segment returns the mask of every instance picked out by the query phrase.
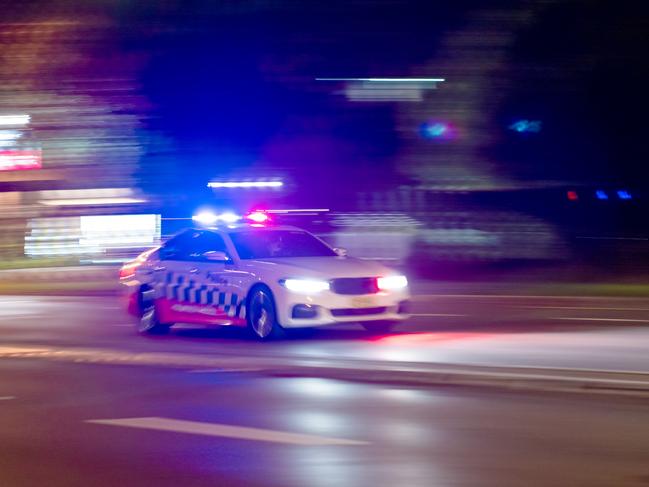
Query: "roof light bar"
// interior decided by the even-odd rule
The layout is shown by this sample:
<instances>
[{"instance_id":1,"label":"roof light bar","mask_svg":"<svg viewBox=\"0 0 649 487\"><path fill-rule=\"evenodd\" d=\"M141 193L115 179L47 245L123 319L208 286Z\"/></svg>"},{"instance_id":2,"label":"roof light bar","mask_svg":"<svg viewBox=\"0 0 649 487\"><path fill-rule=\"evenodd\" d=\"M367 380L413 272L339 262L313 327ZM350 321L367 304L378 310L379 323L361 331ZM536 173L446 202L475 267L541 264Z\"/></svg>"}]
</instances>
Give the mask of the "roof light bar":
<instances>
[{"instance_id":1,"label":"roof light bar","mask_svg":"<svg viewBox=\"0 0 649 487\"><path fill-rule=\"evenodd\" d=\"M220 221L226 223L234 223L240 220L242 217L231 212L226 212L221 214L217 214L213 212L208 210L203 210L192 216L192 220L202 225L213 225Z\"/></svg>"}]
</instances>

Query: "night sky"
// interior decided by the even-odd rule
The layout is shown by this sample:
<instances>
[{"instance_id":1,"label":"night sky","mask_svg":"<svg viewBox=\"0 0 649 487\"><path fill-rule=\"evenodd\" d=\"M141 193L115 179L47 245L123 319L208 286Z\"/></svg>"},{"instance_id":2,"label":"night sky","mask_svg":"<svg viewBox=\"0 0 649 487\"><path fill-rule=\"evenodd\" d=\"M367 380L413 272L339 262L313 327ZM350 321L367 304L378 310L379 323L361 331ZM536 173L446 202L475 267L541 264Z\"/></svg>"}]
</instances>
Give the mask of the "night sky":
<instances>
[{"instance_id":1,"label":"night sky","mask_svg":"<svg viewBox=\"0 0 649 487\"><path fill-rule=\"evenodd\" d=\"M316 177L323 185L341 181L340 172L349 172L351 180L371 173L368 184L380 187L404 181L394 162L410 142L397 132L394 104L384 103L353 104L335 93L337 87L315 82L316 77L410 76L423 66L440 66L440 71L427 74L446 77L443 67L454 60L440 57L440 42L452 35L460 36L475 12L483 11L497 19L502 12L516 12L531 16L515 34L485 90L498 91L498 101L485 115L488 144L479 149L508 180L647 185L647 108L649 21L648 9L635 2L570 1L490 2L431 2L363 1L327 2L279 1L219 2L166 0L157 2L109 1L78 2L69 1L6 3L5 21L29 20L46 14L60 18L103 18L102 28L113 41L107 54L101 44L95 47L96 54L137 60L135 91L147 102L141 108L143 154L138 175L140 184L153 191L191 191L218 177L279 176L302 182ZM542 132L521 134L507 128L518 119L541 120ZM456 76L446 83L466 83ZM432 96L445 96L442 88Z\"/></svg>"}]
</instances>

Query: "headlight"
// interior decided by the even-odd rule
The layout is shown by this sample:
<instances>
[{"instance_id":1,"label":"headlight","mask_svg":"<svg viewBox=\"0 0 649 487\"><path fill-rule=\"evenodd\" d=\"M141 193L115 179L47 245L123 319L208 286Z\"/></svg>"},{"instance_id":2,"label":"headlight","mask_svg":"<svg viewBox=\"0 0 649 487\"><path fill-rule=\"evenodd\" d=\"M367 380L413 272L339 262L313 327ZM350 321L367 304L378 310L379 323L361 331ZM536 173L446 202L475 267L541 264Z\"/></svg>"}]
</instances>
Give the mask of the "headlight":
<instances>
[{"instance_id":1,"label":"headlight","mask_svg":"<svg viewBox=\"0 0 649 487\"><path fill-rule=\"evenodd\" d=\"M328 290L330 286L327 281L311 279L282 279L279 283L291 291L299 293L310 294Z\"/></svg>"},{"instance_id":2,"label":"headlight","mask_svg":"<svg viewBox=\"0 0 649 487\"><path fill-rule=\"evenodd\" d=\"M397 276L379 277L377 280L377 285L380 290L384 291L393 290L397 290L405 288L409 285L406 277L402 275L395 275Z\"/></svg>"}]
</instances>

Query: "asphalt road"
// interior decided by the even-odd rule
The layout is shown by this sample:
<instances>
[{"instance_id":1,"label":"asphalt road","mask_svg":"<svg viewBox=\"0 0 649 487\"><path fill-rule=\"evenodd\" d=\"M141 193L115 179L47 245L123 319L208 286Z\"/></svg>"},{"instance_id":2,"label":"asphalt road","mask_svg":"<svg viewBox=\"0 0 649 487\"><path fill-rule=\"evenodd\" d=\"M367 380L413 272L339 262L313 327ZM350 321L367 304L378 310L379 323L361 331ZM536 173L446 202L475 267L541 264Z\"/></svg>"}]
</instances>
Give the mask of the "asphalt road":
<instances>
[{"instance_id":1,"label":"asphalt road","mask_svg":"<svg viewBox=\"0 0 649 487\"><path fill-rule=\"evenodd\" d=\"M125 314L117 298L78 297L0 296L0 333L4 347L33 347L59 350L102 349L125 355L147 352L170 352L190 355L272 357L334 361L344 358L396 362L441 363L589 369L649 372L649 299L486 296L449 296L421 295L416 297L413 318L390 335L370 335L355 325L296 333L283 340L270 343L259 343L247 338L245 331L235 328L206 329L178 326L166 337L139 337L134 334L131 318Z\"/></svg>"},{"instance_id":2,"label":"asphalt road","mask_svg":"<svg viewBox=\"0 0 649 487\"><path fill-rule=\"evenodd\" d=\"M27 359L2 359L0 369L0 485L9 487L36 486L275 486L279 487L404 486L646 486L649 481L649 408L645 400L624 397L480 392L458 388L427 390L306 378L262 378L240 373L196 373L170 368L95 365Z\"/></svg>"},{"instance_id":3,"label":"asphalt road","mask_svg":"<svg viewBox=\"0 0 649 487\"><path fill-rule=\"evenodd\" d=\"M166 337L135 336L131 321L114 298L0 296L0 486L324 486L562 486L649 485L649 407L645 396L527 392L444 387L414 388L396 384L368 384L313 377L269 377L245 370L246 357L306 359L335 364L341 360L562 367L649 372L647 352L649 301L640 299L444 296L428 295L415 299L415 316L391 335L374 336L351 326L300 333L278 342L257 343L239 329L207 330L181 326ZM218 357L244 364L238 371L196 367L178 367L167 357ZM87 357L102 351L103 364L87 364ZM154 362L140 362L140 358L156 355Z\"/></svg>"}]
</instances>

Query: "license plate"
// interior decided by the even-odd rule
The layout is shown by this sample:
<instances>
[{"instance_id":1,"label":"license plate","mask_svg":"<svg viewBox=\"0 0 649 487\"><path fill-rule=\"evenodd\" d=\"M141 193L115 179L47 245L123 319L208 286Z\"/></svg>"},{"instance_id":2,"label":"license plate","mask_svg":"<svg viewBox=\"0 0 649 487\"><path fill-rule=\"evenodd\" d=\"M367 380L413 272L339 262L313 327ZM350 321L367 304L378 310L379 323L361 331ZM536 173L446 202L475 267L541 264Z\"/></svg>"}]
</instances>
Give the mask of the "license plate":
<instances>
[{"instance_id":1,"label":"license plate","mask_svg":"<svg viewBox=\"0 0 649 487\"><path fill-rule=\"evenodd\" d=\"M351 299L351 306L354 308L366 308L373 307L375 303L373 298L371 297L356 297Z\"/></svg>"}]
</instances>

